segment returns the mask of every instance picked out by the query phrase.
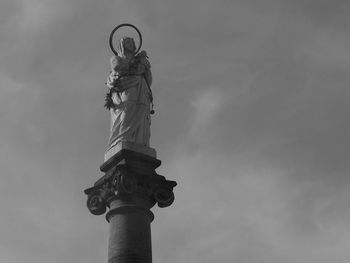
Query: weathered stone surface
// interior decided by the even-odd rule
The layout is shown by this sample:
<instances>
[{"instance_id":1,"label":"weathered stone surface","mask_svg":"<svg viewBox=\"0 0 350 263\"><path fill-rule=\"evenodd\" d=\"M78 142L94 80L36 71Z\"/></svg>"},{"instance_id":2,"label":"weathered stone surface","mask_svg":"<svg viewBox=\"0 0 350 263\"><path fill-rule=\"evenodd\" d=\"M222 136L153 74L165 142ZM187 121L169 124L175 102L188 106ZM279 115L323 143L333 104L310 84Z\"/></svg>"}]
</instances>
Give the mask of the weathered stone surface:
<instances>
[{"instance_id":1,"label":"weathered stone surface","mask_svg":"<svg viewBox=\"0 0 350 263\"><path fill-rule=\"evenodd\" d=\"M140 153L151 156L151 157L156 158L156 150L152 148L135 143L127 141L121 141L108 150L105 154L104 159L105 162L109 160L112 157L123 149L132 151Z\"/></svg>"},{"instance_id":2,"label":"weathered stone surface","mask_svg":"<svg viewBox=\"0 0 350 263\"><path fill-rule=\"evenodd\" d=\"M170 206L174 200L173 188L178 184L174 181L168 180L163 176L156 173L155 169L160 166L161 161L148 155L126 149L122 149L100 166L100 170L106 174L95 182L94 186L85 190L85 192L88 196L87 206L92 214L97 215L104 214L109 207L106 218L110 225L109 252L108 257L110 263L121 263L134 262L151 263L152 261L150 224L155 216L150 210L156 203L160 207L165 207Z\"/></svg>"},{"instance_id":3,"label":"weathered stone surface","mask_svg":"<svg viewBox=\"0 0 350 263\"><path fill-rule=\"evenodd\" d=\"M88 196L88 201L87 206L93 214L103 214L111 201L117 198L121 195L134 195L142 198L154 204L150 208L156 203L161 207L169 206L174 200L173 188L177 185L175 181L166 180L164 176L157 174L155 170L160 165L161 161L147 155L124 149L116 154L103 164L100 167L101 171L105 172L105 175L98 180L93 187L86 189L85 192Z\"/></svg>"},{"instance_id":4,"label":"weathered stone surface","mask_svg":"<svg viewBox=\"0 0 350 263\"><path fill-rule=\"evenodd\" d=\"M146 211L139 206L129 207L122 204L124 202L114 200L111 204L111 208L110 212L114 211L123 210L121 207L128 208L121 211L117 212L109 217L110 229L108 257L110 263L134 262L151 263L152 261L151 238L151 229L150 224L152 219Z\"/></svg>"}]
</instances>

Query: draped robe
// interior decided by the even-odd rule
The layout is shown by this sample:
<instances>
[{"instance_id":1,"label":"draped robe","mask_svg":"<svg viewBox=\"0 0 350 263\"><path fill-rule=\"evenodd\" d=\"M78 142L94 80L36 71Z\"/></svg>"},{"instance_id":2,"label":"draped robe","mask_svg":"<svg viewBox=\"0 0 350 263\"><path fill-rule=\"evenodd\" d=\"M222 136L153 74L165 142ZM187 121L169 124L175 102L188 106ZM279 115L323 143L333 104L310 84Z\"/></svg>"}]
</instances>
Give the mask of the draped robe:
<instances>
[{"instance_id":1,"label":"draped robe","mask_svg":"<svg viewBox=\"0 0 350 263\"><path fill-rule=\"evenodd\" d=\"M149 146L151 120L150 115L151 94L150 87L152 81L152 77L150 69L150 64L147 59L146 53L142 51L140 56L127 59L121 56L112 57L111 61L112 71L107 80L107 85L110 89L111 98L114 105L109 109L110 113L110 134L108 148L109 149L122 141L126 141L136 143L145 146Z\"/></svg>"}]
</instances>

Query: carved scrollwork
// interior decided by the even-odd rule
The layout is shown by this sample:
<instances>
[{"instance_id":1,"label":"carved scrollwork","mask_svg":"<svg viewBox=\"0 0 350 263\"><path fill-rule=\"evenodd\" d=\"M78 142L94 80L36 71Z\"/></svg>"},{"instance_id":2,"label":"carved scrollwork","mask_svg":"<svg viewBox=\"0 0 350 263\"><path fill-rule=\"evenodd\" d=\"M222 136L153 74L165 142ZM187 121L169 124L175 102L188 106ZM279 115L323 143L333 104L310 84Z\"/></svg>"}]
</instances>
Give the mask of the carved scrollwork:
<instances>
[{"instance_id":1,"label":"carved scrollwork","mask_svg":"<svg viewBox=\"0 0 350 263\"><path fill-rule=\"evenodd\" d=\"M106 209L106 205L105 194L103 190L100 189L93 192L88 195L87 206L90 212L95 215L100 215L105 213Z\"/></svg>"},{"instance_id":2,"label":"carved scrollwork","mask_svg":"<svg viewBox=\"0 0 350 263\"><path fill-rule=\"evenodd\" d=\"M157 202L159 207L163 208L164 207L170 206L174 201L175 198L174 195L173 191L167 188L157 188L159 189L155 189L154 194L153 193L154 198Z\"/></svg>"},{"instance_id":3,"label":"carved scrollwork","mask_svg":"<svg viewBox=\"0 0 350 263\"><path fill-rule=\"evenodd\" d=\"M137 188L137 182L134 176L131 174L125 175L125 174L120 176L120 190L121 190L126 193L130 194L134 192Z\"/></svg>"},{"instance_id":4,"label":"carved scrollwork","mask_svg":"<svg viewBox=\"0 0 350 263\"><path fill-rule=\"evenodd\" d=\"M157 159L146 158L142 156L135 154L131 152L121 152L118 160L114 159L112 163L108 167L104 167L101 171L105 172L105 175L95 182L94 186L83 191L88 195L87 207L93 215L100 215L106 213L107 207L112 209L112 204L118 203L118 200L128 200L128 202L141 202L143 206L147 206L147 210L157 203L159 207L168 207L174 202L174 198L173 188L178 184L174 181L170 181L155 172L155 168L159 166Z\"/></svg>"}]
</instances>

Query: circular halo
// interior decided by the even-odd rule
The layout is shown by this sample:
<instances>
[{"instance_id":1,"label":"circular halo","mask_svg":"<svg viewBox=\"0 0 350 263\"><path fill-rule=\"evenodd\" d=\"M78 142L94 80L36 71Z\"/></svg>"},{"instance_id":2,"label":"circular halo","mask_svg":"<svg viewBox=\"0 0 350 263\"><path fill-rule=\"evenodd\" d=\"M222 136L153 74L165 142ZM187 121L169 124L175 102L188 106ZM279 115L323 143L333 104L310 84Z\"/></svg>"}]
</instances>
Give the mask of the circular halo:
<instances>
[{"instance_id":1,"label":"circular halo","mask_svg":"<svg viewBox=\"0 0 350 263\"><path fill-rule=\"evenodd\" d=\"M140 32L137 27L131 24L123 23L125 24L121 24L114 28L111 33L109 39L109 44L112 51L116 56L118 56L117 52L114 48L113 43L113 38L114 34L119 28L124 27L130 27L134 29L135 29L138 34L139 38L139 45L135 53L136 54L140 51L142 44L142 36Z\"/></svg>"}]
</instances>

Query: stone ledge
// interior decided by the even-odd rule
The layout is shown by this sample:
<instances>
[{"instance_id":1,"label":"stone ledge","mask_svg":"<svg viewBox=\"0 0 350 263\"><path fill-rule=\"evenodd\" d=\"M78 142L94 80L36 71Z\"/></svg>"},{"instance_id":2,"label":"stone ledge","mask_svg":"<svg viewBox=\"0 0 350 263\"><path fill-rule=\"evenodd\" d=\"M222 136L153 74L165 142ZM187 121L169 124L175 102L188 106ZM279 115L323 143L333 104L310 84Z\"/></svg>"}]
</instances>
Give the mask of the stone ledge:
<instances>
[{"instance_id":1,"label":"stone ledge","mask_svg":"<svg viewBox=\"0 0 350 263\"><path fill-rule=\"evenodd\" d=\"M126 141L122 141L108 149L104 156L104 162L106 162L115 155L123 149L147 155L153 158L156 158L157 154L156 155L156 150L152 148L138 144Z\"/></svg>"},{"instance_id":2,"label":"stone ledge","mask_svg":"<svg viewBox=\"0 0 350 263\"><path fill-rule=\"evenodd\" d=\"M145 171L146 172L150 172L150 169L153 170L160 166L161 162L161 161L149 155L148 155L138 152L126 149L122 149L116 153L101 165L100 168L101 171L107 173L105 176L107 175L110 170L119 165L126 165L135 169L140 169ZM150 173L153 174L153 172Z\"/></svg>"}]
</instances>

